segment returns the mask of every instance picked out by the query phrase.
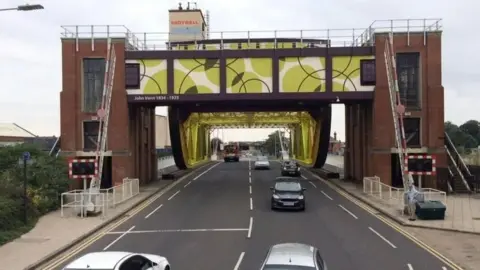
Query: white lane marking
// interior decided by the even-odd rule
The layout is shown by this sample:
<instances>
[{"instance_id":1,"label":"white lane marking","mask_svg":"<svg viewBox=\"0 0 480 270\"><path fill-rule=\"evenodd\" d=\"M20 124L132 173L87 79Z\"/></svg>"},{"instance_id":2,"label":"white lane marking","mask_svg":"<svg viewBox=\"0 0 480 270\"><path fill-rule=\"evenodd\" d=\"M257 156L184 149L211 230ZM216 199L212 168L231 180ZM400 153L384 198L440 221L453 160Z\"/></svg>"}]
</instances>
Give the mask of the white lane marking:
<instances>
[{"instance_id":1,"label":"white lane marking","mask_svg":"<svg viewBox=\"0 0 480 270\"><path fill-rule=\"evenodd\" d=\"M214 228L210 229L177 229L155 230L145 230L131 231L131 230L124 232L120 231L112 232L108 232L104 234L110 234L114 235L119 234L123 235L124 234L136 234L157 233L166 233L187 232L244 232L250 230L247 228Z\"/></svg>"},{"instance_id":2,"label":"white lane marking","mask_svg":"<svg viewBox=\"0 0 480 270\"><path fill-rule=\"evenodd\" d=\"M173 194L173 195L168 198L168 200L170 200L174 198L179 192L180 194L180 190L178 190L178 191Z\"/></svg>"},{"instance_id":3,"label":"white lane marking","mask_svg":"<svg viewBox=\"0 0 480 270\"><path fill-rule=\"evenodd\" d=\"M358 219L358 217L352 213L352 212L347 209L342 205L339 204L338 206L344 210L346 212L356 219Z\"/></svg>"},{"instance_id":4,"label":"white lane marking","mask_svg":"<svg viewBox=\"0 0 480 270\"><path fill-rule=\"evenodd\" d=\"M249 189L249 193L252 194L252 186L250 184Z\"/></svg>"},{"instance_id":5,"label":"white lane marking","mask_svg":"<svg viewBox=\"0 0 480 270\"><path fill-rule=\"evenodd\" d=\"M191 184L192 182L193 181L189 181L188 183L184 185L184 189L185 188Z\"/></svg>"},{"instance_id":6,"label":"white lane marking","mask_svg":"<svg viewBox=\"0 0 480 270\"><path fill-rule=\"evenodd\" d=\"M247 238L251 238L252 231L253 225L253 217L250 217L249 227L248 229Z\"/></svg>"},{"instance_id":7,"label":"white lane marking","mask_svg":"<svg viewBox=\"0 0 480 270\"><path fill-rule=\"evenodd\" d=\"M309 182L313 187L317 188L317 187L313 182L309 181Z\"/></svg>"},{"instance_id":8,"label":"white lane marking","mask_svg":"<svg viewBox=\"0 0 480 270\"><path fill-rule=\"evenodd\" d=\"M447 267L442 267L442 270L447 270Z\"/></svg>"},{"instance_id":9,"label":"white lane marking","mask_svg":"<svg viewBox=\"0 0 480 270\"><path fill-rule=\"evenodd\" d=\"M118 237L103 249L104 251L111 247L113 245L117 242L127 234L135 228L135 226L132 226L130 229L125 232L124 232Z\"/></svg>"},{"instance_id":10,"label":"white lane marking","mask_svg":"<svg viewBox=\"0 0 480 270\"><path fill-rule=\"evenodd\" d=\"M393 244L387 239L379 233L372 228L370 227L368 227L369 229L384 241L391 246L391 247L396 249L397 247Z\"/></svg>"},{"instance_id":11,"label":"white lane marking","mask_svg":"<svg viewBox=\"0 0 480 270\"><path fill-rule=\"evenodd\" d=\"M196 176L193 180L194 181L196 180L205 174L212 169L222 163L218 163L214 165L209 168L200 174Z\"/></svg>"},{"instance_id":12,"label":"white lane marking","mask_svg":"<svg viewBox=\"0 0 480 270\"><path fill-rule=\"evenodd\" d=\"M333 200L333 198L332 198L322 190L321 193L326 197L331 200Z\"/></svg>"},{"instance_id":13,"label":"white lane marking","mask_svg":"<svg viewBox=\"0 0 480 270\"><path fill-rule=\"evenodd\" d=\"M250 176L249 178L249 182L251 185L252 181L252 178Z\"/></svg>"},{"instance_id":14,"label":"white lane marking","mask_svg":"<svg viewBox=\"0 0 480 270\"><path fill-rule=\"evenodd\" d=\"M253 210L253 200L250 196L250 210Z\"/></svg>"},{"instance_id":15,"label":"white lane marking","mask_svg":"<svg viewBox=\"0 0 480 270\"><path fill-rule=\"evenodd\" d=\"M411 264L407 264L408 269L410 270L414 270Z\"/></svg>"},{"instance_id":16,"label":"white lane marking","mask_svg":"<svg viewBox=\"0 0 480 270\"><path fill-rule=\"evenodd\" d=\"M306 180L309 179L303 175L301 175L302 178Z\"/></svg>"},{"instance_id":17,"label":"white lane marking","mask_svg":"<svg viewBox=\"0 0 480 270\"><path fill-rule=\"evenodd\" d=\"M152 215L164 205L162 204L160 205L147 215L146 214L145 219L147 219Z\"/></svg>"},{"instance_id":18,"label":"white lane marking","mask_svg":"<svg viewBox=\"0 0 480 270\"><path fill-rule=\"evenodd\" d=\"M251 171L249 171L249 177L251 177Z\"/></svg>"},{"instance_id":19,"label":"white lane marking","mask_svg":"<svg viewBox=\"0 0 480 270\"><path fill-rule=\"evenodd\" d=\"M245 252L242 252L240 255L234 268L234 270L238 270L239 269L245 254Z\"/></svg>"}]
</instances>

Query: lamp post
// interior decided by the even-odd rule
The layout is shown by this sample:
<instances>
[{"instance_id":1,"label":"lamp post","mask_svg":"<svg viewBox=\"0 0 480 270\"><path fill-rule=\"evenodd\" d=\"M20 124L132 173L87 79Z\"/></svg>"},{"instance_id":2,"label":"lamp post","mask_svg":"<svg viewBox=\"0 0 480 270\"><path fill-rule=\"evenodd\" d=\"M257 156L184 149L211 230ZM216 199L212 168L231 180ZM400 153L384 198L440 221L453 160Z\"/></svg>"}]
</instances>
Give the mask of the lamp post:
<instances>
[{"instance_id":1,"label":"lamp post","mask_svg":"<svg viewBox=\"0 0 480 270\"><path fill-rule=\"evenodd\" d=\"M41 5L39 4L35 4L31 5L28 4L24 5L20 5L16 7L12 8L0 8L0 12L3 11L31 11L44 9L45 8Z\"/></svg>"}]
</instances>

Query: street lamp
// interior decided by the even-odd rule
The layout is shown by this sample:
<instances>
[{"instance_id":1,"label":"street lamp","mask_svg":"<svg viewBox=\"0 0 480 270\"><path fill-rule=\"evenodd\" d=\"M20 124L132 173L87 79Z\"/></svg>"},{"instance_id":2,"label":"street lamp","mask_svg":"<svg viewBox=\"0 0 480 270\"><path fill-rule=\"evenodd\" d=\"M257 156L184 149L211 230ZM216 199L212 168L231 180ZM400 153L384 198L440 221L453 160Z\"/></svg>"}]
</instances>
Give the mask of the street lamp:
<instances>
[{"instance_id":1,"label":"street lamp","mask_svg":"<svg viewBox=\"0 0 480 270\"><path fill-rule=\"evenodd\" d=\"M0 11L31 11L44 9L45 8L41 5L39 4L35 4L31 5L27 4L25 5L20 5L14 8L4 8L0 9Z\"/></svg>"}]
</instances>

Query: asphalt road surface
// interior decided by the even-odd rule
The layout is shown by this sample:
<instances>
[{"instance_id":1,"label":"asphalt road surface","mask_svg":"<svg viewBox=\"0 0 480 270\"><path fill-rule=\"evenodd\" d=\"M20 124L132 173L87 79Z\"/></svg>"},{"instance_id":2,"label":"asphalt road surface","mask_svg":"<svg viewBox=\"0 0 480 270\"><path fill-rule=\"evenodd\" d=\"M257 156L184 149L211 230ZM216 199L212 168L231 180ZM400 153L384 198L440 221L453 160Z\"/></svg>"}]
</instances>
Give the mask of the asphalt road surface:
<instances>
[{"instance_id":1,"label":"asphalt road surface","mask_svg":"<svg viewBox=\"0 0 480 270\"><path fill-rule=\"evenodd\" d=\"M271 170L254 171L248 161L234 163L218 163L185 179L136 215L89 246L75 257L88 252L107 250L112 251L126 251L158 254L167 257L174 270L248 270L259 269L270 246L277 243L288 242L298 242L310 244L319 248L330 270L398 270L402 269L427 270L441 270L452 269L437 258L392 228L341 195L308 172L304 172L301 179L306 190L307 208L305 212L274 211L270 209L270 187L276 177L280 175L280 163L271 161Z\"/></svg>"}]
</instances>

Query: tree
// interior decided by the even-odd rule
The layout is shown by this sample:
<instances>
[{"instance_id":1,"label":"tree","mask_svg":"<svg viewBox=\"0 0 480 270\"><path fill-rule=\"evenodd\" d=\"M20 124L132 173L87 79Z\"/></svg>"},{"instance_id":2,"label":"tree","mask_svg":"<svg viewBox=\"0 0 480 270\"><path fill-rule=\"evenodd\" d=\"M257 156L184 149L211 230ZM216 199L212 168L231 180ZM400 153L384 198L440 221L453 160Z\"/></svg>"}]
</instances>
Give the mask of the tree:
<instances>
[{"instance_id":1,"label":"tree","mask_svg":"<svg viewBox=\"0 0 480 270\"><path fill-rule=\"evenodd\" d=\"M284 150L286 147L285 143L287 143L287 139L285 136L285 132L280 131L276 131L268 135L268 136L264 144L264 148L268 153L268 154L276 156L282 148L280 142L279 133L282 138L282 142L284 143L284 148L283 146Z\"/></svg>"},{"instance_id":2,"label":"tree","mask_svg":"<svg viewBox=\"0 0 480 270\"><path fill-rule=\"evenodd\" d=\"M445 122L445 131L451 139L453 144L460 150L465 149L469 149L478 147L480 140L480 129L478 121L473 120L469 120L463 124L459 127L451 122Z\"/></svg>"},{"instance_id":3,"label":"tree","mask_svg":"<svg viewBox=\"0 0 480 270\"><path fill-rule=\"evenodd\" d=\"M40 216L58 208L60 204L60 194L67 191L69 182L66 161L49 156L47 153L32 145L23 144L14 146L0 147L0 195L0 237L0 245L17 237L29 230L36 222ZM19 166L18 162L23 152L29 151L35 163L28 165L27 176L27 196L28 224L24 224L23 217L23 179L24 179L22 166Z\"/></svg>"}]
</instances>

